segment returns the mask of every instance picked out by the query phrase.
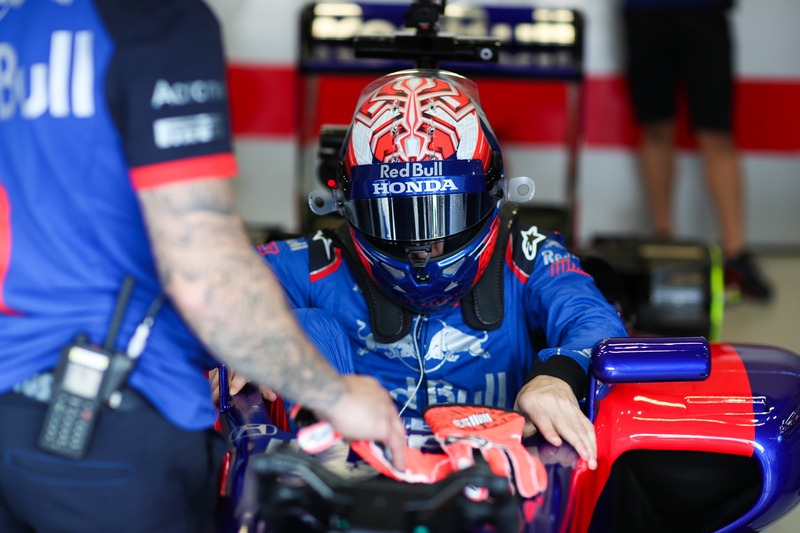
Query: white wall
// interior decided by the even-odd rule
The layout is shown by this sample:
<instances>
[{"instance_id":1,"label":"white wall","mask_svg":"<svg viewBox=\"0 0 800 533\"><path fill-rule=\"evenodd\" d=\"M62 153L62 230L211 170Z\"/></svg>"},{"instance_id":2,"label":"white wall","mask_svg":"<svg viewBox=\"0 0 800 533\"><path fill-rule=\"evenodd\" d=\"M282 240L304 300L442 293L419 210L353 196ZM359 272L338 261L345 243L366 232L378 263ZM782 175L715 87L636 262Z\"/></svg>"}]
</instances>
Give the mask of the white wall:
<instances>
[{"instance_id":1,"label":"white wall","mask_svg":"<svg viewBox=\"0 0 800 533\"><path fill-rule=\"evenodd\" d=\"M583 146L580 157L579 174L580 223L577 231L584 243L599 233L646 233L649 224L631 151L623 147L601 148ZM296 138L248 138L235 142L242 172L237 184L243 215L253 225L276 226L289 231L298 231L300 209L305 209L296 192L305 186L299 183L299 148ZM733 18L737 41L737 71L740 78L750 79L785 80L789 83L800 83L800 0L737 0ZM779 246L800 246L800 153L766 153L744 152L747 241L754 247ZM295 65L297 51L297 18L302 4L298 2L270 0L207 0L221 19L228 56L234 63L264 65ZM579 8L586 17L586 69L588 77L619 74L620 68L619 38L620 32L616 0L549 0L536 6ZM694 152L683 152L678 165L676 227L680 236L714 241L718 235ZM529 175L537 181L537 202L557 203L563 199L564 151L557 148L530 146L505 146L504 151L510 172ZM483 0L486 4L530 6L530 2L515 0Z\"/></svg>"}]
</instances>

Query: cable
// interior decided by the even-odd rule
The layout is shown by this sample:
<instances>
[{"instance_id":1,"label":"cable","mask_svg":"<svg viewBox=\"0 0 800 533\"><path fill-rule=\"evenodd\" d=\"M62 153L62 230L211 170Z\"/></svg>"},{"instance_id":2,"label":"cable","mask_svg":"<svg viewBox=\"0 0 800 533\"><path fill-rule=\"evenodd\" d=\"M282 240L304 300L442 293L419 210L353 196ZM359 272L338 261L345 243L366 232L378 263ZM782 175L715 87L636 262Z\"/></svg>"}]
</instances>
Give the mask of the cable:
<instances>
[{"instance_id":1,"label":"cable","mask_svg":"<svg viewBox=\"0 0 800 533\"><path fill-rule=\"evenodd\" d=\"M160 309L166 297L165 293L161 292L157 296L148 309L144 319L137 327L127 346L127 353L129 358L136 359L140 356L144 349L157 313Z\"/></svg>"},{"instance_id":2,"label":"cable","mask_svg":"<svg viewBox=\"0 0 800 533\"><path fill-rule=\"evenodd\" d=\"M118 295L114 311L104 345L106 350L113 351L115 346L115 342L128 304L136 281L132 276L125 276L122 286Z\"/></svg>"},{"instance_id":3,"label":"cable","mask_svg":"<svg viewBox=\"0 0 800 533\"><path fill-rule=\"evenodd\" d=\"M415 318L414 330L412 338L414 349L418 359L419 365L419 378L416 386L413 392L409 396L408 400L403 406L398 415L400 418L404 412L415 398L422 383L424 375L424 362L422 353L421 353L417 339L419 334L418 327L422 318L418 314Z\"/></svg>"}]
</instances>

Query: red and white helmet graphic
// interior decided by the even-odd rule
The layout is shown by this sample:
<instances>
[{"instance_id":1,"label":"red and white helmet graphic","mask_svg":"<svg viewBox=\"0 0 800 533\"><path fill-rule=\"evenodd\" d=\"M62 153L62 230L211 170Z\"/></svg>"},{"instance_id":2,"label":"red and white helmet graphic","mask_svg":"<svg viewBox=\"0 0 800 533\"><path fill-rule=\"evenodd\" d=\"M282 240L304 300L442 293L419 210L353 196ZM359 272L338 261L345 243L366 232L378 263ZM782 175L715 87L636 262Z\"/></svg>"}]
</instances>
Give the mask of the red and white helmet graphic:
<instances>
[{"instance_id":1,"label":"red and white helmet graphic","mask_svg":"<svg viewBox=\"0 0 800 533\"><path fill-rule=\"evenodd\" d=\"M345 157L345 168L365 164L444 160L455 156L459 160L481 160L485 171L490 167L492 148L483 130L489 126L482 122L482 114L475 104L472 82L454 75L443 77L426 76L420 71L408 71L377 80L382 83L370 93L368 87L353 119Z\"/></svg>"}]
</instances>

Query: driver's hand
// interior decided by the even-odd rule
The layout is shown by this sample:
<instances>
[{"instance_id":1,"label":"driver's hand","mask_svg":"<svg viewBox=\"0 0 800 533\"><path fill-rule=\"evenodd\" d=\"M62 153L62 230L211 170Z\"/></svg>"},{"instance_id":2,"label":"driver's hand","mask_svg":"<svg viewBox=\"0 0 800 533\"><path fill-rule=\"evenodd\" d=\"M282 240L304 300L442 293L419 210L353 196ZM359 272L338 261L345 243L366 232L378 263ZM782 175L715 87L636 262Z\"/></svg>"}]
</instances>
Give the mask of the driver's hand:
<instances>
[{"instance_id":1,"label":"driver's hand","mask_svg":"<svg viewBox=\"0 0 800 533\"><path fill-rule=\"evenodd\" d=\"M229 383L229 391L231 396L237 394L249 381L247 378L228 369ZM219 386L219 372L218 368L214 368L209 373L209 380L212 391L212 397L214 402L218 404L220 391ZM278 396L276 392L269 388L261 386L260 389L262 397L266 400L273 401L277 400Z\"/></svg>"},{"instance_id":2,"label":"driver's hand","mask_svg":"<svg viewBox=\"0 0 800 533\"><path fill-rule=\"evenodd\" d=\"M564 440L570 444L582 459L587 461L589 468L593 470L597 468L597 446L594 426L581 410L578 401L567 383L556 377L541 375L528 382L520 391L517 396L514 408L524 414L527 420L523 433L524 436L530 436L538 430L547 441L554 446L561 446Z\"/></svg>"}]
</instances>

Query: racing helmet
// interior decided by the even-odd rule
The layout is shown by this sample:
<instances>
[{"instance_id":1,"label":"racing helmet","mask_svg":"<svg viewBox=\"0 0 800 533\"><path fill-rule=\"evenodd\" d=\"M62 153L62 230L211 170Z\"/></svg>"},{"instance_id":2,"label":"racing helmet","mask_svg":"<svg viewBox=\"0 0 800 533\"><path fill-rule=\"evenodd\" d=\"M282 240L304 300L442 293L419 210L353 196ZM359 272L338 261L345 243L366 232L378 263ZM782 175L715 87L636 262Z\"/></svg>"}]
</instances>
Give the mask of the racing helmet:
<instances>
[{"instance_id":1,"label":"racing helmet","mask_svg":"<svg viewBox=\"0 0 800 533\"><path fill-rule=\"evenodd\" d=\"M371 277L388 296L414 312L431 313L453 304L471 288L483 272L494 249L499 226L499 203L503 196L502 158L498 144L479 104L477 86L466 78L446 71L416 69L393 73L371 83L362 92L340 154L337 181L341 210L348 221L357 254ZM434 249L442 255L431 255Z\"/></svg>"}]
</instances>

